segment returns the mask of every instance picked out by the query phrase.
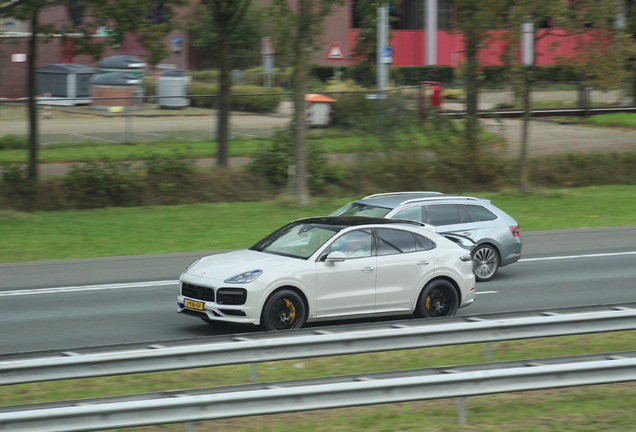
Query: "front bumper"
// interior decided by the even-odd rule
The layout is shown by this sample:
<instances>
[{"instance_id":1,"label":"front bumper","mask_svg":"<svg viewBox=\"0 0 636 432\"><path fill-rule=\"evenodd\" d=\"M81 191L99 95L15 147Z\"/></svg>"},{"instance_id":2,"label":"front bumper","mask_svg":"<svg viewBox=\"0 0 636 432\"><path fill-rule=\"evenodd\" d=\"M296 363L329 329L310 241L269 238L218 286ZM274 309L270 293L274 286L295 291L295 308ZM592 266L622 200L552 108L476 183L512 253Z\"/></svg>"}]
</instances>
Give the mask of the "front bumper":
<instances>
[{"instance_id":1,"label":"front bumper","mask_svg":"<svg viewBox=\"0 0 636 432\"><path fill-rule=\"evenodd\" d=\"M177 312L183 314L203 319L209 321L216 321L240 324L251 324L256 325L260 324L260 310L258 304L258 297L247 285L241 287L247 289L247 293L244 304L237 305L231 304L221 304L217 303L219 286L222 286L222 281L218 281L200 277L189 274L182 274L179 285L179 293L177 297ZM214 291L215 295L211 296L214 300L183 295L183 284L185 283ZM186 300L192 300L197 303L202 303L202 309L186 306Z\"/></svg>"}]
</instances>

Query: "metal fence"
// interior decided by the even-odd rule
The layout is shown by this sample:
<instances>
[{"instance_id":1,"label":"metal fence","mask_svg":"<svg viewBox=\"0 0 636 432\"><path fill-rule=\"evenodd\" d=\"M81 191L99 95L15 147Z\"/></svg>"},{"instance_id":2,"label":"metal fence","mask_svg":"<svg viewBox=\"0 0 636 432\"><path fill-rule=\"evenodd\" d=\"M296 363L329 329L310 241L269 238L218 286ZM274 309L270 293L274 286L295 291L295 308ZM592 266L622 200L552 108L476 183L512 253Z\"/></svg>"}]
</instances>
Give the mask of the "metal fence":
<instances>
[{"instance_id":1,"label":"metal fence","mask_svg":"<svg viewBox=\"0 0 636 432\"><path fill-rule=\"evenodd\" d=\"M459 397L459 420L466 421L464 397L506 392L632 381L636 380L636 351L571 357L539 359L387 372L205 389L186 390L4 407L0 407L0 429L35 432L86 431L167 423L187 423L188 430L194 430L193 421L409 401L454 397ZM636 311L633 304L595 306L596 311L527 313L505 319L496 314L436 321L416 321L372 325L368 328L307 330L277 334L260 334L237 336L230 342L169 347L156 345L150 350L108 351L91 354L66 353L63 357L46 356L27 359L0 360L0 376L3 384L164 370L215 365L334 355L529 338L636 329Z\"/></svg>"},{"instance_id":2,"label":"metal fence","mask_svg":"<svg viewBox=\"0 0 636 432\"><path fill-rule=\"evenodd\" d=\"M55 105L60 100L39 98L38 106L40 142L42 146L91 142L105 144L112 143L169 140L187 141L212 140L216 139L217 113L215 95L185 96L210 101L198 104L205 107L185 106L181 109L163 109L154 97L147 97L133 110L120 110L96 109L90 105L65 106ZM532 99L534 107L542 107L611 106L623 106L632 104L631 98L625 90L605 90L587 87L583 88L576 83L540 84L533 86ZM232 112L230 124L231 137L269 137L278 129L287 127L293 114L293 106L290 93L285 93L277 108L268 113ZM24 100L8 100L0 98L0 137L8 135L23 137L28 136L28 111ZM483 87L478 98L478 109L483 111L501 108L509 108L519 103L519 85L509 84L495 87ZM444 96L440 109L448 114L465 112L465 88L461 85L447 85L444 89ZM403 87L389 90L390 94L395 94L405 113L417 110L420 94L427 102L431 96L416 87ZM139 102L139 97L117 97L122 101ZM336 98L349 92L322 93ZM370 98L379 98L375 91L363 92ZM250 97L271 97L270 93ZM374 115L383 116L380 108ZM114 98L95 98L108 100Z\"/></svg>"}]
</instances>

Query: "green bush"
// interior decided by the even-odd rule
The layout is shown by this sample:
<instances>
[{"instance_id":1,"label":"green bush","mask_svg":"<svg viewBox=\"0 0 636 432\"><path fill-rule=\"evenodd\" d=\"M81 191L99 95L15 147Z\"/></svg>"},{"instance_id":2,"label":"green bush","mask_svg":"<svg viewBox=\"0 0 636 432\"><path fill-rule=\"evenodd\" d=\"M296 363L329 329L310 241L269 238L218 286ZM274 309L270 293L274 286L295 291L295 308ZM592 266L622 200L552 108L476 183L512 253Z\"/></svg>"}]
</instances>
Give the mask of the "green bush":
<instances>
[{"instance_id":1,"label":"green bush","mask_svg":"<svg viewBox=\"0 0 636 432\"><path fill-rule=\"evenodd\" d=\"M7 135L0 137L0 149L28 149L28 142L26 138L13 135Z\"/></svg>"},{"instance_id":2,"label":"green bush","mask_svg":"<svg viewBox=\"0 0 636 432\"><path fill-rule=\"evenodd\" d=\"M529 163L530 177L532 182L541 185L563 187L571 187L620 184L636 184L636 152L629 152L625 153L573 153L530 158Z\"/></svg>"},{"instance_id":3,"label":"green bush","mask_svg":"<svg viewBox=\"0 0 636 432\"><path fill-rule=\"evenodd\" d=\"M151 154L147 159L143 161L143 165L148 175L179 177L184 177L193 172L194 170L194 158L180 151L175 151L174 153L169 155Z\"/></svg>"},{"instance_id":4,"label":"green bush","mask_svg":"<svg viewBox=\"0 0 636 432\"><path fill-rule=\"evenodd\" d=\"M365 96L370 93L342 93L333 105L333 125L358 128L369 133L376 133L380 123L384 133L404 126L404 122L413 121L416 114L415 110L407 108L407 104L416 99L402 91L388 91L385 99L369 99Z\"/></svg>"},{"instance_id":5,"label":"green bush","mask_svg":"<svg viewBox=\"0 0 636 432\"><path fill-rule=\"evenodd\" d=\"M326 82L334 77L334 67L332 66L312 65L310 71L310 75L322 81L322 82ZM345 68L341 68L341 72L342 70L346 75L346 66Z\"/></svg>"},{"instance_id":6,"label":"green bush","mask_svg":"<svg viewBox=\"0 0 636 432\"><path fill-rule=\"evenodd\" d=\"M249 96L233 96L232 101L231 110L258 113L268 113L276 111L284 96L270 93L279 93L283 91L278 88L265 88L256 86L242 85L242 86L232 86L232 94L244 94ZM191 102L192 106L207 108L217 108L216 98L209 95L218 95L218 88L215 84L197 83L190 83L189 95L192 95Z\"/></svg>"},{"instance_id":7,"label":"green bush","mask_svg":"<svg viewBox=\"0 0 636 432\"><path fill-rule=\"evenodd\" d=\"M418 85L422 81L440 81L446 84L449 84L453 82L453 76L454 72L452 66L440 65L430 65L426 66L397 66L391 68L391 78L398 86L413 86Z\"/></svg>"},{"instance_id":8,"label":"green bush","mask_svg":"<svg viewBox=\"0 0 636 432\"><path fill-rule=\"evenodd\" d=\"M70 202L79 208L97 208L102 207L140 205L140 193L143 187L143 182L138 173L133 170L130 164L106 160L99 162L90 162L84 165L74 165L64 180L64 186L67 191Z\"/></svg>"},{"instance_id":9,"label":"green bush","mask_svg":"<svg viewBox=\"0 0 636 432\"><path fill-rule=\"evenodd\" d=\"M569 65L541 65L533 66L534 75L534 79L539 82L543 82L556 83L572 81L578 81L579 79L573 66ZM511 77L510 68L503 65L492 65L483 67L483 75L485 84L504 84L516 80Z\"/></svg>"},{"instance_id":10,"label":"green bush","mask_svg":"<svg viewBox=\"0 0 636 432\"><path fill-rule=\"evenodd\" d=\"M207 83L217 83L218 77L218 70L211 70L207 70L193 71L188 71L188 75L192 78L192 82Z\"/></svg>"},{"instance_id":11,"label":"green bush","mask_svg":"<svg viewBox=\"0 0 636 432\"><path fill-rule=\"evenodd\" d=\"M268 180L271 184L277 187L283 187L287 184L289 173L289 168L294 162L294 144L293 133L289 128L275 133L268 145L264 147L248 166L249 171ZM308 159L308 181L310 189L314 192L320 192L326 187L328 183L337 181L339 176L329 162L325 152L320 144L313 140L307 140Z\"/></svg>"}]
</instances>

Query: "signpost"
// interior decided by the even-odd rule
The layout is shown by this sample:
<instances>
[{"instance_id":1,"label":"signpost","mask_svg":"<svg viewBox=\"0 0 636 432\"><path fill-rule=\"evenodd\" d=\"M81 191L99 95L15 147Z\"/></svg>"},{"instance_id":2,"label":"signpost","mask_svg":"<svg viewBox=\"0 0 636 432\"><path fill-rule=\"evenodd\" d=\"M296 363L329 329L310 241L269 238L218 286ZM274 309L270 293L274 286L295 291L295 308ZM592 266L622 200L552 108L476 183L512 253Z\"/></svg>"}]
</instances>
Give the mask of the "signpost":
<instances>
[{"instance_id":1,"label":"signpost","mask_svg":"<svg viewBox=\"0 0 636 432\"><path fill-rule=\"evenodd\" d=\"M334 60L334 75L337 81L338 92L339 91L340 71L340 66L339 62L345 59L343 51L339 42L333 42L327 56L327 60Z\"/></svg>"},{"instance_id":2,"label":"signpost","mask_svg":"<svg viewBox=\"0 0 636 432\"><path fill-rule=\"evenodd\" d=\"M270 37L262 37L262 46L260 54L263 56L264 84L264 87L268 88L272 87L272 76L274 68L274 60L273 56L277 53L275 53L272 41Z\"/></svg>"}]
</instances>

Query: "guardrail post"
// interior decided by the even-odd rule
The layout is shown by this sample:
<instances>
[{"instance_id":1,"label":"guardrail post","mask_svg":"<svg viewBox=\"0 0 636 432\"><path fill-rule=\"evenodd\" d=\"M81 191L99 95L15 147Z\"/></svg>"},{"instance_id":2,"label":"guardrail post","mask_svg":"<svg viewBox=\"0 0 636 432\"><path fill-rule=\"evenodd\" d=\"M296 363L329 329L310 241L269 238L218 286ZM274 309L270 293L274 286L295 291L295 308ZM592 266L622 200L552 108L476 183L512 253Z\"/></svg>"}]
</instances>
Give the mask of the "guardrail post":
<instances>
[{"instance_id":1,"label":"guardrail post","mask_svg":"<svg viewBox=\"0 0 636 432\"><path fill-rule=\"evenodd\" d=\"M463 424L467 423L466 401L466 397L459 397L457 401L458 401L458 422L459 424Z\"/></svg>"},{"instance_id":2,"label":"guardrail post","mask_svg":"<svg viewBox=\"0 0 636 432\"><path fill-rule=\"evenodd\" d=\"M249 378L250 382L257 382L257 364L255 363L250 363L250 365Z\"/></svg>"},{"instance_id":3,"label":"guardrail post","mask_svg":"<svg viewBox=\"0 0 636 432\"><path fill-rule=\"evenodd\" d=\"M186 423L185 424L185 428L186 432L195 432L195 427L193 422L188 422Z\"/></svg>"},{"instance_id":4,"label":"guardrail post","mask_svg":"<svg viewBox=\"0 0 636 432\"><path fill-rule=\"evenodd\" d=\"M490 342L486 342L484 345L484 356L486 361L492 361L493 356L492 355L492 343Z\"/></svg>"}]
</instances>

